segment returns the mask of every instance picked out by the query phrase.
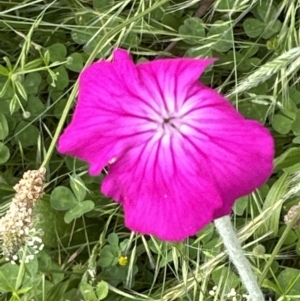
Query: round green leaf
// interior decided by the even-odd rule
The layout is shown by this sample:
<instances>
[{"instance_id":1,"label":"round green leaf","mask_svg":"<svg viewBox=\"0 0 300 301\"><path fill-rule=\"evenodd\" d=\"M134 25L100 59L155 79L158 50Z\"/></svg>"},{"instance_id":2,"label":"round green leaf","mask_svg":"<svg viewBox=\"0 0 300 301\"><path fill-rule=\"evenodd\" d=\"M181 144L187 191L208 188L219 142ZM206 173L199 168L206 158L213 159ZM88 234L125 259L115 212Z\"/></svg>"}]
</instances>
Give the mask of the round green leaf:
<instances>
[{"instance_id":1,"label":"round green leaf","mask_svg":"<svg viewBox=\"0 0 300 301\"><path fill-rule=\"evenodd\" d=\"M1 142L0 143L0 164L2 164L8 161L9 157L10 157L10 153L8 147Z\"/></svg>"},{"instance_id":2,"label":"round green leaf","mask_svg":"<svg viewBox=\"0 0 300 301\"><path fill-rule=\"evenodd\" d=\"M75 72L80 72L82 70L84 62L81 54L79 53L73 53L68 57L67 61L66 68Z\"/></svg>"},{"instance_id":3,"label":"round green leaf","mask_svg":"<svg viewBox=\"0 0 300 301\"><path fill-rule=\"evenodd\" d=\"M64 219L66 223L69 223L75 219L80 217L86 213L91 211L94 209L94 205L95 206L93 201L88 200L79 203L78 202L76 206L72 208L65 214Z\"/></svg>"},{"instance_id":4,"label":"round green leaf","mask_svg":"<svg viewBox=\"0 0 300 301\"><path fill-rule=\"evenodd\" d=\"M8 125L7 120L4 114L0 113L0 140L4 140L8 135L9 133L9 129Z\"/></svg>"},{"instance_id":5,"label":"round green leaf","mask_svg":"<svg viewBox=\"0 0 300 301\"><path fill-rule=\"evenodd\" d=\"M39 130L35 126L24 121L21 121L18 125L15 130L15 140L17 143L20 142L22 146L22 147L26 147L36 145L38 140L39 134Z\"/></svg>"},{"instance_id":6,"label":"round green leaf","mask_svg":"<svg viewBox=\"0 0 300 301\"><path fill-rule=\"evenodd\" d=\"M102 300L106 298L108 294L109 290L108 283L102 280L103 281L100 281L97 285L96 290L96 294L98 298L98 300Z\"/></svg>"},{"instance_id":7,"label":"round green leaf","mask_svg":"<svg viewBox=\"0 0 300 301\"><path fill-rule=\"evenodd\" d=\"M183 41L189 44L198 44L205 36L205 26L202 20L196 17L192 17L185 20L183 25L179 27L179 33L184 36L184 37Z\"/></svg>"},{"instance_id":8,"label":"round green leaf","mask_svg":"<svg viewBox=\"0 0 300 301\"><path fill-rule=\"evenodd\" d=\"M272 19L273 21L276 13L276 9L274 5L272 5L272 2L264 1L260 1L256 7L256 12L255 16L259 18L262 22L269 23Z\"/></svg>"},{"instance_id":9,"label":"round green leaf","mask_svg":"<svg viewBox=\"0 0 300 301\"><path fill-rule=\"evenodd\" d=\"M91 301L96 301L97 299L96 294L95 294L93 286L86 282L82 282L80 285L80 291L84 298L84 300Z\"/></svg>"},{"instance_id":10,"label":"round green leaf","mask_svg":"<svg viewBox=\"0 0 300 301\"><path fill-rule=\"evenodd\" d=\"M88 42L91 37L91 34L88 32L80 30L74 29L73 29L71 33L71 37L75 43L80 44L78 45L83 45Z\"/></svg>"},{"instance_id":11,"label":"round green leaf","mask_svg":"<svg viewBox=\"0 0 300 301\"><path fill-rule=\"evenodd\" d=\"M84 52L88 55L91 55L95 48L96 48L99 41L97 39L93 39L95 40L89 41L86 45L85 44L83 48ZM96 56L98 58L102 58L106 56L106 54L110 53L112 45L108 44L102 48L98 53Z\"/></svg>"},{"instance_id":12,"label":"round green leaf","mask_svg":"<svg viewBox=\"0 0 300 301\"><path fill-rule=\"evenodd\" d=\"M298 89L290 88L288 91L289 95L289 99L293 101L296 105L300 103L300 91L296 90Z\"/></svg>"},{"instance_id":13,"label":"round green leaf","mask_svg":"<svg viewBox=\"0 0 300 301\"><path fill-rule=\"evenodd\" d=\"M119 238L117 234L116 233L112 233L108 235L107 240L108 241L110 245L118 247L119 242Z\"/></svg>"},{"instance_id":14,"label":"round green leaf","mask_svg":"<svg viewBox=\"0 0 300 301\"><path fill-rule=\"evenodd\" d=\"M247 207L249 199L249 196L245 196L240 198L234 203L233 209L234 213L239 216L242 216L244 212Z\"/></svg>"},{"instance_id":15,"label":"round green leaf","mask_svg":"<svg viewBox=\"0 0 300 301\"><path fill-rule=\"evenodd\" d=\"M76 206L78 203L75 197L70 189L64 186L57 186L52 192L50 198L50 202L52 207L57 210L67 210Z\"/></svg>"},{"instance_id":16,"label":"round green leaf","mask_svg":"<svg viewBox=\"0 0 300 301\"><path fill-rule=\"evenodd\" d=\"M299 109L296 113L296 116L294 121L291 126L292 131L293 129L294 134L299 135L300 133L300 111Z\"/></svg>"},{"instance_id":17,"label":"round green leaf","mask_svg":"<svg viewBox=\"0 0 300 301\"><path fill-rule=\"evenodd\" d=\"M217 51L220 52L226 52L232 48L233 44L231 30L232 30L230 25L229 24L225 24L221 21L216 21L210 29L207 35L207 38L209 38L209 42L213 42L212 48Z\"/></svg>"},{"instance_id":18,"label":"round green leaf","mask_svg":"<svg viewBox=\"0 0 300 301\"><path fill-rule=\"evenodd\" d=\"M293 121L289 118L280 114L275 114L273 118L272 125L274 130L281 134L288 134L291 129Z\"/></svg>"},{"instance_id":19,"label":"round green leaf","mask_svg":"<svg viewBox=\"0 0 300 301\"><path fill-rule=\"evenodd\" d=\"M122 43L122 44L127 46L128 47L135 47L139 46L140 42L140 39L137 34L130 32L126 35L126 36L123 42Z\"/></svg>"},{"instance_id":20,"label":"round green leaf","mask_svg":"<svg viewBox=\"0 0 300 301\"><path fill-rule=\"evenodd\" d=\"M6 263L0 267L0 289L1 293L11 292L15 290L15 287L16 283L19 273L19 266L17 265L13 265L10 263Z\"/></svg>"},{"instance_id":21,"label":"round green leaf","mask_svg":"<svg viewBox=\"0 0 300 301\"><path fill-rule=\"evenodd\" d=\"M28 94L37 94L39 90L39 87L42 81L42 79L41 75L37 72L32 72L34 73L29 73L26 77L24 82L24 86L27 93Z\"/></svg>"},{"instance_id":22,"label":"round green leaf","mask_svg":"<svg viewBox=\"0 0 300 301\"><path fill-rule=\"evenodd\" d=\"M232 10L235 4L236 0L222 0L218 3L217 10Z\"/></svg>"},{"instance_id":23,"label":"round green leaf","mask_svg":"<svg viewBox=\"0 0 300 301\"><path fill-rule=\"evenodd\" d=\"M26 107L25 107L28 112L30 113L31 119L35 119L38 116L44 112L45 108L45 106L42 101L37 97L32 95L30 96L29 96Z\"/></svg>"},{"instance_id":24,"label":"round green leaf","mask_svg":"<svg viewBox=\"0 0 300 301\"><path fill-rule=\"evenodd\" d=\"M262 35L262 36L264 39L268 39L272 37L274 35L279 32L282 26L282 23L278 20L274 21L276 22L272 21L265 26L265 29Z\"/></svg>"},{"instance_id":25,"label":"round green leaf","mask_svg":"<svg viewBox=\"0 0 300 301\"><path fill-rule=\"evenodd\" d=\"M64 66L60 66L56 68L52 71L57 75L57 80L55 81L55 85L54 90L62 90L68 86L69 82L69 77L67 72ZM50 86L52 82L50 75L49 75L47 80ZM51 86L51 90L53 89L52 86Z\"/></svg>"},{"instance_id":26,"label":"round green leaf","mask_svg":"<svg viewBox=\"0 0 300 301\"><path fill-rule=\"evenodd\" d=\"M300 270L298 269L289 268L285 268L279 275L277 278L278 283L280 286L284 295L300 295Z\"/></svg>"},{"instance_id":27,"label":"round green leaf","mask_svg":"<svg viewBox=\"0 0 300 301\"><path fill-rule=\"evenodd\" d=\"M57 43L52 45L48 48L50 56L50 61L53 62L60 61L64 61L67 53L67 49L66 49L65 45L64 45L60 43Z\"/></svg>"},{"instance_id":28,"label":"round green leaf","mask_svg":"<svg viewBox=\"0 0 300 301\"><path fill-rule=\"evenodd\" d=\"M256 38L260 36L263 32L265 28L265 24L258 20L253 18L247 18L243 23L243 27L245 32L248 37L252 38Z\"/></svg>"}]
</instances>

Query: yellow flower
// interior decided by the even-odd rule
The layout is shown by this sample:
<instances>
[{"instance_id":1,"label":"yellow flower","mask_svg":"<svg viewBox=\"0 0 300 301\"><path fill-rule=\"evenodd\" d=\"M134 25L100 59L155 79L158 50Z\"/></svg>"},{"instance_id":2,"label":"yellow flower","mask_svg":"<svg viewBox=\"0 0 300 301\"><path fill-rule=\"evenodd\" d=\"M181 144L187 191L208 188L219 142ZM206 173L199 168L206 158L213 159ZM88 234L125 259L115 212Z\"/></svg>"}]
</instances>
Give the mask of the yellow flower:
<instances>
[{"instance_id":1,"label":"yellow flower","mask_svg":"<svg viewBox=\"0 0 300 301\"><path fill-rule=\"evenodd\" d=\"M128 257L126 256L120 256L118 260L118 263L122 266L126 266L128 263Z\"/></svg>"}]
</instances>

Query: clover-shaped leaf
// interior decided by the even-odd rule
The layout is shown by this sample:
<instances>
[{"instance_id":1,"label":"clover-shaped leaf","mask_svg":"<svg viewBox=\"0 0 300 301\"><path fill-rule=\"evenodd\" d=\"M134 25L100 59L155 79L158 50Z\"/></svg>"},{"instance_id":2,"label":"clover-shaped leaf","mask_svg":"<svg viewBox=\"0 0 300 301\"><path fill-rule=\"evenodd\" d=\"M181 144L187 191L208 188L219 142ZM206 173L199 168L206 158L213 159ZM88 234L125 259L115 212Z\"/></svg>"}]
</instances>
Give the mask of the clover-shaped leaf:
<instances>
[{"instance_id":1,"label":"clover-shaped leaf","mask_svg":"<svg viewBox=\"0 0 300 301\"><path fill-rule=\"evenodd\" d=\"M57 43L52 45L47 49L49 50L50 60L52 62L60 61L64 61L67 53L67 49L66 49L65 45L64 45L60 43Z\"/></svg>"},{"instance_id":2,"label":"clover-shaped leaf","mask_svg":"<svg viewBox=\"0 0 300 301\"><path fill-rule=\"evenodd\" d=\"M55 209L61 211L70 209L74 207L78 204L78 202L70 189L64 186L58 186L52 191L50 199L51 206Z\"/></svg>"},{"instance_id":3,"label":"clover-shaped leaf","mask_svg":"<svg viewBox=\"0 0 300 301\"><path fill-rule=\"evenodd\" d=\"M39 137L40 133L37 127L27 122L23 121L21 121L18 125L15 130L15 137L14 137L17 144L21 142L22 147L26 147L36 145Z\"/></svg>"},{"instance_id":4,"label":"clover-shaped leaf","mask_svg":"<svg viewBox=\"0 0 300 301\"><path fill-rule=\"evenodd\" d=\"M98 262L101 267L105 267L114 266L118 263L118 260L120 255L120 251L118 247L107 245L108 246L104 246L102 250L100 252L99 257L100 257Z\"/></svg>"},{"instance_id":5,"label":"clover-shaped leaf","mask_svg":"<svg viewBox=\"0 0 300 301\"><path fill-rule=\"evenodd\" d=\"M272 125L274 130L281 134L288 134L291 129L293 122L293 120L281 114L275 114L273 117Z\"/></svg>"},{"instance_id":6,"label":"clover-shaped leaf","mask_svg":"<svg viewBox=\"0 0 300 301\"><path fill-rule=\"evenodd\" d=\"M183 41L189 44L198 44L205 36L205 26L202 20L196 17L192 17L185 20L183 25L179 27L179 33L185 37Z\"/></svg>"},{"instance_id":7,"label":"clover-shaped leaf","mask_svg":"<svg viewBox=\"0 0 300 301\"><path fill-rule=\"evenodd\" d=\"M83 60L82 55L79 53L75 53L77 52L73 53L68 57L66 67L67 68L72 71L76 72L80 72L82 70L84 61Z\"/></svg>"},{"instance_id":8,"label":"clover-shaped leaf","mask_svg":"<svg viewBox=\"0 0 300 301\"><path fill-rule=\"evenodd\" d=\"M98 300L102 300L106 298L108 294L109 290L108 283L102 280L102 281L99 282L96 287L96 294L98 298Z\"/></svg>"},{"instance_id":9,"label":"clover-shaped leaf","mask_svg":"<svg viewBox=\"0 0 300 301\"><path fill-rule=\"evenodd\" d=\"M243 23L243 27L245 32L248 37L252 38L256 38L260 36L264 30L265 28L265 24L258 20L254 18L247 18Z\"/></svg>"},{"instance_id":10,"label":"clover-shaped leaf","mask_svg":"<svg viewBox=\"0 0 300 301\"><path fill-rule=\"evenodd\" d=\"M79 203L74 207L68 210L65 215L64 217L64 221L67 223L69 223L75 219L80 217L86 213L92 211L94 208L94 202L90 200L86 200Z\"/></svg>"}]
</instances>

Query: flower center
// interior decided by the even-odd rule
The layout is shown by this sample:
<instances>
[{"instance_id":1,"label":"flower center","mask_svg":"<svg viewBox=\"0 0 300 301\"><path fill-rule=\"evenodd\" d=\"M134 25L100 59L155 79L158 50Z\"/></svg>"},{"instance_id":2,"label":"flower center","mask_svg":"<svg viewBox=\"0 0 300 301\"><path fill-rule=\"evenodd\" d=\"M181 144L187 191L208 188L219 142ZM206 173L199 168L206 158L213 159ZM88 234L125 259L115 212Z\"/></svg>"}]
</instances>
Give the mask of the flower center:
<instances>
[{"instance_id":1,"label":"flower center","mask_svg":"<svg viewBox=\"0 0 300 301\"><path fill-rule=\"evenodd\" d=\"M160 122L160 127L164 134L171 134L177 132L181 131L180 130L181 121L180 118L176 117L171 115L172 116L163 117L161 121Z\"/></svg>"}]
</instances>

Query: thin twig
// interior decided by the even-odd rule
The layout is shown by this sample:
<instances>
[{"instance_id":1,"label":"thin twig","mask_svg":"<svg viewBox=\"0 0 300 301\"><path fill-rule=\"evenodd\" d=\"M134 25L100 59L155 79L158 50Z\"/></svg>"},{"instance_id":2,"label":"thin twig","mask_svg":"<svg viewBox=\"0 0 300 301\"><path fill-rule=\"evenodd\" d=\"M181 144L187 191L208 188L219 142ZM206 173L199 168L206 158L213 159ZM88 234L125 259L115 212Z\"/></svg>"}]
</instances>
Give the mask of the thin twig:
<instances>
[{"instance_id":1,"label":"thin twig","mask_svg":"<svg viewBox=\"0 0 300 301\"><path fill-rule=\"evenodd\" d=\"M201 3L200 4L198 9L194 15L196 17L201 18L207 11L212 5L213 4L215 0L203 0L199 2ZM172 41L163 51L163 53L171 52L172 49L177 45L178 41ZM157 55L156 59L162 58L166 55L161 54L163 55Z\"/></svg>"}]
</instances>

